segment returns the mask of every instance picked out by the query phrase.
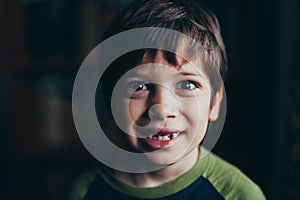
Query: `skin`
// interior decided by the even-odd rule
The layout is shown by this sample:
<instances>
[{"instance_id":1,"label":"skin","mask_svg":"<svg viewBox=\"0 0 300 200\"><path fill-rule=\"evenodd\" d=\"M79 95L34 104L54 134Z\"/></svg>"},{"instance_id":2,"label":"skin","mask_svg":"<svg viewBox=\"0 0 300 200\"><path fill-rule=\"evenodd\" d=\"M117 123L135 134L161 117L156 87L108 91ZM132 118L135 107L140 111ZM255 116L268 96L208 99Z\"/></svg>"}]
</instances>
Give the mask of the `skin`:
<instances>
[{"instance_id":1,"label":"skin","mask_svg":"<svg viewBox=\"0 0 300 200\"><path fill-rule=\"evenodd\" d=\"M211 88L209 80L200 61L186 62L179 58L176 67L164 59L163 52L159 51L153 59L145 54L140 65L123 76L120 81L122 95L115 102L119 109L120 116L123 129L128 134L125 137L131 149L136 152L153 152L146 157L152 162L166 167L159 170L152 172L136 174L117 171L115 173L117 178L129 184L141 187L152 187L157 186L175 179L191 169L197 160L199 155L199 146L205 135L209 121L215 121L218 117L223 92L222 88L217 92L213 100L211 98ZM161 130L165 134L176 132L181 134L167 142L161 142L153 141L150 137L156 134L160 134Z\"/></svg>"}]
</instances>

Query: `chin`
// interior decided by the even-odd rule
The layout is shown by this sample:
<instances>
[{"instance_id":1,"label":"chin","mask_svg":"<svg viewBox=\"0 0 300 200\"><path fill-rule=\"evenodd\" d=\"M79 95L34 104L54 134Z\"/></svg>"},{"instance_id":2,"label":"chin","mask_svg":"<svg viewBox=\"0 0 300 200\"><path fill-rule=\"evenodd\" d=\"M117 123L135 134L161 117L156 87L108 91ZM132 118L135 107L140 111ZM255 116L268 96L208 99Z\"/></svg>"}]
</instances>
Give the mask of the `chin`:
<instances>
[{"instance_id":1,"label":"chin","mask_svg":"<svg viewBox=\"0 0 300 200\"><path fill-rule=\"evenodd\" d=\"M155 155L147 156L148 160L154 164L159 166L163 166L168 167L166 166L171 166L177 163L180 158L179 157L175 158L177 157L173 157L167 156L169 157L158 155L158 156L154 154Z\"/></svg>"},{"instance_id":2,"label":"chin","mask_svg":"<svg viewBox=\"0 0 300 200\"><path fill-rule=\"evenodd\" d=\"M189 153L189 150L187 150L183 152L182 149L184 148L178 148L181 150L170 148L172 149L162 149L157 151L153 151L152 153L147 155L148 160L157 165L168 166L175 165L173 164L179 163L185 159Z\"/></svg>"}]
</instances>

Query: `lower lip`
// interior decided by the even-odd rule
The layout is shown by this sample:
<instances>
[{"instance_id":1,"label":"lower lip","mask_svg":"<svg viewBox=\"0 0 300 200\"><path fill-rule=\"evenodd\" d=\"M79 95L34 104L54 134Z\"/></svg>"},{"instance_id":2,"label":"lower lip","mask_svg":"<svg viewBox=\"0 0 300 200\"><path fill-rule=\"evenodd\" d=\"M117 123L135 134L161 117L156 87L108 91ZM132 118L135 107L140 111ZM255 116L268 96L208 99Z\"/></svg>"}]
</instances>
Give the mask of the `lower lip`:
<instances>
[{"instance_id":1,"label":"lower lip","mask_svg":"<svg viewBox=\"0 0 300 200\"><path fill-rule=\"evenodd\" d=\"M163 141L155 140L148 138L144 138L140 139L142 143L146 145L151 150L157 150L162 149L168 147L170 143L175 142L173 141L177 139L177 138L181 136L181 132L176 138L168 140Z\"/></svg>"}]
</instances>

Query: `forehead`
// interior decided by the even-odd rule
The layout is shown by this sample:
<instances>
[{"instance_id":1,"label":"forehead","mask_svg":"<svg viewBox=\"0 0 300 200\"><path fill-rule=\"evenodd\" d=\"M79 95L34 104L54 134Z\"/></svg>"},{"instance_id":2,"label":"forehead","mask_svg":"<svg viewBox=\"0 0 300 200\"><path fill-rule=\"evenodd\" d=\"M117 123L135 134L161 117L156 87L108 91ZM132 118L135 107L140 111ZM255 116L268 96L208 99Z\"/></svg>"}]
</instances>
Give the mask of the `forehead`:
<instances>
[{"instance_id":1,"label":"forehead","mask_svg":"<svg viewBox=\"0 0 300 200\"><path fill-rule=\"evenodd\" d=\"M154 63L152 64L154 65L144 65L149 67L138 68L134 71L137 73L143 73L143 71L148 71L150 67L155 67L155 63L172 68L173 69L182 74L190 75L199 75L203 77L208 78L204 67L200 56L191 60L188 60L181 57L176 54L168 52L161 50L157 50L155 51L151 51L147 52L143 55L141 60L139 64L141 65ZM155 69L152 68L151 70Z\"/></svg>"}]
</instances>

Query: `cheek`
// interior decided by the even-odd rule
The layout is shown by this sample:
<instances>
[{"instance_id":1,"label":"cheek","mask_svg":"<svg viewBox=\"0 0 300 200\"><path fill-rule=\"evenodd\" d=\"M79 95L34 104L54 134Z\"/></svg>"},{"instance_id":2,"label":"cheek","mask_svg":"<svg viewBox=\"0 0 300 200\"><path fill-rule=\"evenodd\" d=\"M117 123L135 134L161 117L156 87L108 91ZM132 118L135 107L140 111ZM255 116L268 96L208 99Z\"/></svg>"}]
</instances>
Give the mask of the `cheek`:
<instances>
[{"instance_id":1,"label":"cheek","mask_svg":"<svg viewBox=\"0 0 300 200\"><path fill-rule=\"evenodd\" d=\"M209 113L209 99L207 98L194 98L182 102L182 113L191 120L194 121L201 121L204 119L208 119Z\"/></svg>"},{"instance_id":2,"label":"cheek","mask_svg":"<svg viewBox=\"0 0 300 200\"><path fill-rule=\"evenodd\" d=\"M126 106L128 107L124 109L127 109L127 114L126 116L131 118L132 121L136 123L146 111L146 107L144 102L143 101L135 100L130 100Z\"/></svg>"},{"instance_id":3,"label":"cheek","mask_svg":"<svg viewBox=\"0 0 300 200\"><path fill-rule=\"evenodd\" d=\"M193 141L196 143L200 143L202 140L206 132L208 123L209 115L209 98L194 98L190 100L185 102L184 105L183 110L183 114L187 121L190 128L191 133L195 134L197 135L191 135L192 138L193 136Z\"/></svg>"},{"instance_id":4,"label":"cheek","mask_svg":"<svg viewBox=\"0 0 300 200\"><path fill-rule=\"evenodd\" d=\"M114 114L117 118L117 125L124 131L128 132L133 123L135 122L138 114L138 105L137 107L135 103L132 103L132 101L128 101L127 99L123 99L114 104L116 112Z\"/></svg>"}]
</instances>

